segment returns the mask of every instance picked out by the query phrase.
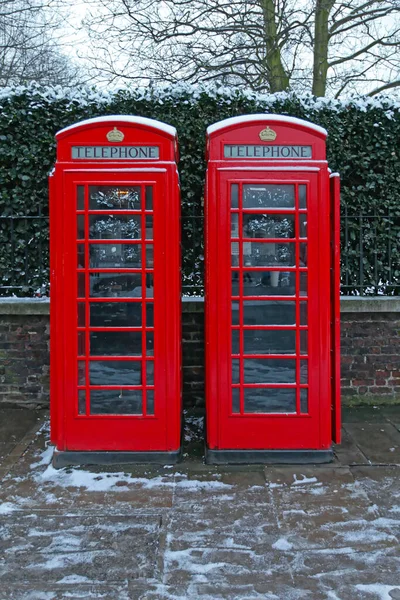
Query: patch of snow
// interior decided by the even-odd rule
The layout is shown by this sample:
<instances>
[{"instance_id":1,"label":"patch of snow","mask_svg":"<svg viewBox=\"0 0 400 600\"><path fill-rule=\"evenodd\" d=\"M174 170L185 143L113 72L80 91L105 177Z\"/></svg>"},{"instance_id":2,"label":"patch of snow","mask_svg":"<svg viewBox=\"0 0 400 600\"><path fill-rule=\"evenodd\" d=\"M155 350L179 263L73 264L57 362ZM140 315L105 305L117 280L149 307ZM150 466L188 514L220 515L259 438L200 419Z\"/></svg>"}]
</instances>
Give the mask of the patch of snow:
<instances>
[{"instance_id":1,"label":"patch of snow","mask_svg":"<svg viewBox=\"0 0 400 600\"><path fill-rule=\"evenodd\" d=\"M57 581L57 584L63 584L82 583L92 583L92 581L88 578L84 576L76 575L68 575L70 576L66 576L61 579Z\"/></svg>"},{"instance_id":2,"label":"patch of snow","mask_svg":"<svg viewBox=\"0 0 400 600\"><path fill-rule=\"evenodd\" d=\"M389 593L395 590L400 590L400 586L383 585L383 584L378 583L376 584L358 584L354 587L360 591L365 592L370 594L374 594L378 596L380 600L393 600L393 596Z\"/></svg>"},{"instance_id":3,"label":"patch of snow","mask_svg":"<svg viewBox=\"0 0 400 600\"><path fill-rule=\"evenodd\" d=\"M177 135L176 128L160 121L139 116L125 115L108 115L110 116L105 116L88 119L79 122L64 128L56 133L56 137L74 129L81 127L99 124L110 123L110 127L116 124L114 122L124 123L128 123L150 127L164 132L174 137Z\"/></svg>"},{"instance_id":4,"label":"patch of snow","mask_svg":"<svg viewBox=\"0 0 400 600\"><path fill-rule=\"evenodd\" d=\"M276 542L272 544L272 548L279 550L286 551L293 549L293 545L284 538L279 538Z\"/></svg>"},{"instance_id":5,"label":"patch of snow","mask_svg":"<svg viewBox=\"0 0 400 600\"><path fill-rule=\"evenodd\" d=\"M305 477L307 476L301 474L301 479L298 478L296 474L293 475L294 481L292 485L314 484L318 484L318 481L316 477ZM319 485L323 485L320 482Z\"/></svg>"},{"instance_id":6,"label":"patch of snow","mask_svg":"<svg viewBox=\"0 0 400 600\"><path fill-rule=\"evenodd\" d=\"M14 504L9 502L5 502L0 504L0 515L4 515L9 514L13 512L17 511L20 509Z\"/></svg>"},{"instance_id":7,"label":"patch of snow","mask_svg":"<svg viewBox=\"0 0 400 600\"><path fill-rule=\"evenodd\" d=\"M51 462L54 452L54 447L49 445L46 449L46 450L41 453L40 457L41 457L39 461L30 465L30 469L34 469L39 467L43 465L49 465Z\"/></svg>"},{"instance_id":8,"label":"patch of snow","mask_svg":"<svg viewBox=\"0 0 400 600\"><path fill-rule=\"evenodd\" d=\"M326 137L328 135L326 130L319 126L304 120L298 118L273 114L252 114L248 115L243 115L226 119L210 125L207 129L207 134L211 135L217 131L234 125L238 125L255 121L264 121L266 124L271 121L278 122L283 124L296 125L302 126L314 131Z\"/></svg>"}]
</instances>

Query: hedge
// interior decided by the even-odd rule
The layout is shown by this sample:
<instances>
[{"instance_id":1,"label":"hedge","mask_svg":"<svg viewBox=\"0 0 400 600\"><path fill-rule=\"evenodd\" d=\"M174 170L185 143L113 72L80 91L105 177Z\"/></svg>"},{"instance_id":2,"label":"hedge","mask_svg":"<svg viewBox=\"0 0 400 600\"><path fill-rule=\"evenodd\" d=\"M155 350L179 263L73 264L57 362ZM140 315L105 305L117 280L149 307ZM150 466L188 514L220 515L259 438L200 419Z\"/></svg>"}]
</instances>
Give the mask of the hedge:
<instances>
[{"instance_id":1,"label":"hedge","mask_svg":"<svg viewBox=\"0 0 400 600\"><path fill-rule=\"evenodd\" d=\"M343 226L342 237L342 272L343 294L398 294L400 290L400 103L392 97L368 98L351 98L344 101L314 98L286 93L266 95L226 88L172 86L164 88L126 89L110 92L92 89L66 90L59 88L42 88L34 85L28 88L0 89L0 293L34 294L37 288L48 290L48 222L42 217L48 215L47 175L55 160L55 133L61 128L87 118L110 114L132 114L158 119L175 126L178 131L181 156L179 166L182 189L183 243L183 284L190 293L201 293L203 260L202 209L205 166L204 158L205 130L209 124L236 115L264 112L296 116L323 126L328 130L328 160L332 170L341 172Z\"/></svg>"}]
</instances>

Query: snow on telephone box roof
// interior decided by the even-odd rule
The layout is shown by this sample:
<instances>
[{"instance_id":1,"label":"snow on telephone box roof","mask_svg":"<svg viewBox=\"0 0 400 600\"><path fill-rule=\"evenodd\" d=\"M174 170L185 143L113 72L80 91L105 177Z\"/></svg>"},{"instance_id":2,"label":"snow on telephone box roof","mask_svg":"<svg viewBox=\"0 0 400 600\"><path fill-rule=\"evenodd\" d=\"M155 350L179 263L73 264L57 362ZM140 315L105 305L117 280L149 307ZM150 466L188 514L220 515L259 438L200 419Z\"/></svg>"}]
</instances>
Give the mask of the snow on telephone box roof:
<instances>
[{"instance_id":1,"label":"snow on telephone box roof","mask_svg":"<svg viewBox=\"0 0 400 600\"><path fill-rule=\"evenodd\" d=\"M72 125L66 127L56 133L56 137L57 137L67 132L79 127L88 126L98 124L102 125L105 123L115 121L124 122L153 128L168 134L173 137L177 136L176 128L172 126L157 120L138 116L126 115L108 115L110 116L97 117L81 121Z\"/></svg>"},{"instance_id":2,"label":"snow on telephone box roof","mask_svg":"<svg viewBox=\"0 0 400 600\"><path fill-rule=\"evenodd\" d=\"M328 134L324 128L310 122L298 118L281 115L271 114L252 114L250 115L245 115L229 118L210 125L207 129L207 134L210 135L222 129L230 127L234 125L239 125L243 123L247 123L261 120L267 122L272 121L279 122L283 124L296 125L307 128L316 132L317 133L326 137Z\"/></svg>"}]
</instances>

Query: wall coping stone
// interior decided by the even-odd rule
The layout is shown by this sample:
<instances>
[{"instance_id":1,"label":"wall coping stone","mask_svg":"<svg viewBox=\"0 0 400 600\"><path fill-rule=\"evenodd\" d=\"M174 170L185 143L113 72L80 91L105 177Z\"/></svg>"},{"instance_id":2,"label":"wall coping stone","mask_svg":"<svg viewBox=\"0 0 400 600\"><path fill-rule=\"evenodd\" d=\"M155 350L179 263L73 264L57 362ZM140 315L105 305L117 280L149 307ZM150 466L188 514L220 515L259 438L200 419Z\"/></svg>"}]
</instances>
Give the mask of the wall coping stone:
<instances>
[{"instance_id":1,"label":"wall coping stone","mask_svg":"<svg viewBox=\"0 0 400 600\"><path fill-rule=\"evenodd\" d=\"M341 297L341 313L400 313L400 297L396 297L375 296L373 297ZM49 315L50 307L50 302L49 298L18 298L0 297L0 314L17 315ZM193 297L182 297L182 306L183 312L202 312L204 308L204 297L193 296Z\"/></svg>"}]
</instances>

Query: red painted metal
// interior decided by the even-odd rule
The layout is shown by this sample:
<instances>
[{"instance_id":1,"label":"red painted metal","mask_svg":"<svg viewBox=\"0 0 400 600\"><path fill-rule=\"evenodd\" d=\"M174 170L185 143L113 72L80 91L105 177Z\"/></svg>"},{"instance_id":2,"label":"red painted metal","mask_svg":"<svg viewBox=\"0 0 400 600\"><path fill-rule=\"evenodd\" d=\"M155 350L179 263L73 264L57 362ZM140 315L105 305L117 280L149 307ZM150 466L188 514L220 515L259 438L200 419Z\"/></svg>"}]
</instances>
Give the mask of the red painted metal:
<instances>
[{"instance_id":1,"label":"red painted metal","mask_svg":"<svg viewBox=\"0 0 400 600\"><path fill-rule=\"evenodd\" d=\"M143 451L174 452L179 450L181 433L181 368L180 199L177 169L177 139L173 128L147 119L119 116L85 121L58 133L57 163L50 179L51 311L51 439L59 451ZM72 146L100 147L126 147L133 146L158 148L158 159L72 159ZM139 208L91 210L89 206L90 186L118 189L134 187L141 200ZM131 225L136 222L139 233L135 237L122 234L118 237L104 239L90 229L90 219L102 215L116 222L126 217ZM114 253L121 243L128 252L140 253L141 259L132 269L126 264L102 268L89 260L98 247L96 243ZM139 336L141 352L117 351L103 342L102 356L90 349L91 335L102 334ZM102 400L95 410L90 398L95 392L115 398L135 395L143 400L140 408L128 414L122 409L113 410L111 401ZM96 307L101 311L112 305L127 318L122 326L111 318L103 323L91 323L91 311ZM138 368L137 380L118 380L118 366L130 373L127 363ZM125 137L120 141L109 141L106 136L115 129ZM145 194L152 192L152 207L145 206ZM84 234L77 234L77 223L82 218ZM147 338L154 338L154 348L147 348ZM90 278L99 287L95 297ZM125 276L125 292L118 279ZM77 204L78 192L84 204ZM109 374L110 380L104 378L104 368ZM153 248L153 261L147 260ZM82 320L78 323L78 306ZM79 405L78 397L86 398ZM102 290L99 281L106 282ZM128 285L136 285L135 289L128 289Z\"/></svg>"},{"instance_id":2,"label":"red painted metal","mask_svg":"<svg viewBox=\"0 0 400 600\"><path fill-rule=\"evenodd\" d=\"M341 442L341 414L340 391L340 179L338 173L333 173L330 178L331 194L331 220L332 262L331 266L332 278L332 298L331 302L332 310L332 337L331 352L332 374L332 421L333 441L338 444Z\"/></svg>"},{"instance_id":3,"label":"red painted metal","mask_svg":"<svg viewBox=\"0 0 400 600\"><path fill-rule=\"evenodd\" d=\"M206 387L207 445L212 450L328 450L337 435L332 429L331 418L332 389L331 380L331 323L334 298L337 306L337 281L331 290L331 234L337 241L338 221L331 228L329 174L325 149L326 132L311 124L275 115L255 115L226 121L209 128L207 140L207 167L205 213L206 221ZM294 205L283 208L243 206L245 192L251 186L294 185ZM260 158L240 156L225 158L224 146L279 146L308 146L312 155L304 159ZM294 231L286 238L255 235L250 237L245 225L258 214L292 220ZM295 315L295 323L249 323L249 310L257 310L265 302L274 303ZM266 256L275 252L276 244L283 244L289 253L294 246L294 265L246 264L253 259L253 245L255 240ZM285 361L295 373L294 381L262 380L262 375L249 372L257 359L265 359L264 364L273 372L274 361ZM262 346L249 353L245 346L248 336L264 336L271 332L279 339L291 335L296 343L289 354L279 341L273 352ZM250 399L259 391L261 404L278 392L295 400L291 410L255 411L256 401ZM272 288L272 274L276 271L293 282L293 296L282 288ZM252 273L270 282L266 292L250 291L246 278L252 280ZM276 140L262 141L260 134L268 126L276 135ZM337 388L335 402L336 428L340 428L339 393ZM231 207L232 190L237 190L237 207ZM231 243L236 244L237 264L233 264ZM306 189L307 206L300 205L300 189L303 195ZM339 361L337 345L333 352L335 368ZM233 348L232 335L239 338L239 348ZM307 291L301 292L301 283L307 277ZM302 346L305 336L309 337L306 351ZM333 203L338 214L338 196ZM304 403L304 394L308 394L308 407ZM301 230L307 222L307 235ZM234 409L233 395L238 398ZM233 290L232 280L238 282ZM339 250L336 246L336 263Z\"/></svg>"}]
</instances>

